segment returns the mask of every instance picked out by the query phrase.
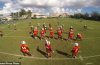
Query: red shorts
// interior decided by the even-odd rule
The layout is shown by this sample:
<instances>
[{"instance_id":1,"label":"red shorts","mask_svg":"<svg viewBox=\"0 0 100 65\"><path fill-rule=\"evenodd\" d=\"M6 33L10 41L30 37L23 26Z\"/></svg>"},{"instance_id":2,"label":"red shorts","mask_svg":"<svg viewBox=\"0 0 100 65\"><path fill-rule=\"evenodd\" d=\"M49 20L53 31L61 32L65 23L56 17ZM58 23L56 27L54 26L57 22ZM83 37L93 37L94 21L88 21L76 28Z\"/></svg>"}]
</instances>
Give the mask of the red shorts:
<instances>
[{"instance_id":1,"label":"red shorts","mask_svg":"<svg viewBox=\"0 0 100 65\"><path fill-rule=\"evenodd\" d=\"M34 36L37 36L37 34L34 34Z\"/></svg>"},{"instance_id":2,"label":"red shorts","mask_svg":"<svg viewBox=\"0 0 100 65\"><path fill-rule=\"evenodd\" d=\"M54 35L55 34L50 34L50 37L53 37Z\"/></svg>"},{"instance_id":3,"label":"red shorts","mask_svg":"<svg viewBox=\"0 0 100 65\"><path fill-rule=\"evenodd\" d=\"M41 34L41 37L44 37L44 34Z\"/></svg>"},{"instance_id":4,"label":"red shorts","mask_svg":"<svg viewBox=\"0 0 100 65\"><path fill-rule=\"evenodd\" d=\"M77 52L73 52L73 55L77 56L75 55L79 54Z\"/></svg>"},{"instance_id":5,"label":"red shorts","mask_svg":"<svg viewBox=\"0 0 100 65\"><path fill-rule=\"evenodd\" d=\"M59 37L63 36L61 35L63 34L58 34Z\"/></svg>"},{"instance_id":6,"label":"red shorts","mask_svg":"<svg viewBox=\"0 0 100 65\"><path fill-rule=\"evenodd\" d=\"M22 53L28 53L30 51L28 50L21 50Z\"/></svg>"},{"instance_id":7,"label":"red shorts","mask_svg":"<svg viewBox=\"0 0 100 65\"><path fill-rule=\"evenodd\" d=\"M72 54L75 56L79 53L72 50Z\"/></svg>"},{"instance_id":8,"label":"red shorts","mask_svg":"<svg viewBox=\"0 0 100 65\"><path fill-rule=\"evenodd\" d=\"M74 37L75 36L70 36L67 38L73 39Z\"/></svg>"},{"instance_id":9,"label":"red shorts","mask_svg":"<svg viewBox=\"0 0 100 65\"><path fill-rule=\"evenodd\" d=\"M77 37L78 39L82 39L82 37Z\"/></svg>"}]
</instances>

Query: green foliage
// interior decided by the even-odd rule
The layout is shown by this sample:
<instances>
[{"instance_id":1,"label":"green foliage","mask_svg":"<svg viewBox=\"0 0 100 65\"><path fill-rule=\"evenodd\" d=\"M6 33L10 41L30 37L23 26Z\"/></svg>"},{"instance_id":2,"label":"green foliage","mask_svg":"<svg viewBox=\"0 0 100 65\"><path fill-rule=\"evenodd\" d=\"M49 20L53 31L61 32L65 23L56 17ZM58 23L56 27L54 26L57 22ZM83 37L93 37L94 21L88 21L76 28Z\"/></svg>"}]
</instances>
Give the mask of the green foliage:
<instances>
[{"instance_id":1,"label":"green foliage","mask_svg":"<svg viewBox=\"0 0 100 65\"><path fill-rule=\"evenodd\" d=\"M27 15L28 17L29 18L30 18L32 13L31 10L26 11L23 9L22 8L19 12L13 13L12 11L11 16L14 18L18 18L24 16L22 15Z\"/></svg>"},{"instance_id":2,"label":"green foliage","mask_svg":"<svg viewBox=\"0 0 100 65\"><path fill-rule=\"evenodd\" d=\"M86 13L82 14L84 13L77 13L69 17L79 19L81 18L89 20L93 20L100 21L100 13L95 11L95 12L90 13L92 14Z\"/></svg>"}]
</instances>

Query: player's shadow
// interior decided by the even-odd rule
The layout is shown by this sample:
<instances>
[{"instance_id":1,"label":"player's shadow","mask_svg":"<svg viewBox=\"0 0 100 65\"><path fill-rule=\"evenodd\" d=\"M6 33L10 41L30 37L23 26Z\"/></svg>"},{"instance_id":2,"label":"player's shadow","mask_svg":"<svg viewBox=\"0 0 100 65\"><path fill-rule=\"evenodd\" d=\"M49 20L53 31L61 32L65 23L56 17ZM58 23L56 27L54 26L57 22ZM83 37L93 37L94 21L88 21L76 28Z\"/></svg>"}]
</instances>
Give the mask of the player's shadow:
<instances>
[{"instance_id":1,"label":"player's shadow","mask_svg":"<svg viewBox=\"0 0 100 65\"><path fill-rule=\"evenodd\" d=\"M69 58L73 57L69 54L59 50L56 50L56 52Z\"/></svg>"},{"instance_id":2,"label":"player's shadow","mask_svg":"<svg viewBox=\"0 0 100 65\"><path fill-rule=\"evenodd\" d=\"M58 33L56 32L53 34L58 35Z\"/></svg>"},{"instance_id":3,"label":"player's shadow","mask_svg":"<svg viewBox=\"0 0 100 65\"><path fill-rule=\"evenodd\" d=\"M38 45L37 50L39 52L47 58L46 53L47 52L42 51L39 47Z\"/></svg>"}]
</instances>

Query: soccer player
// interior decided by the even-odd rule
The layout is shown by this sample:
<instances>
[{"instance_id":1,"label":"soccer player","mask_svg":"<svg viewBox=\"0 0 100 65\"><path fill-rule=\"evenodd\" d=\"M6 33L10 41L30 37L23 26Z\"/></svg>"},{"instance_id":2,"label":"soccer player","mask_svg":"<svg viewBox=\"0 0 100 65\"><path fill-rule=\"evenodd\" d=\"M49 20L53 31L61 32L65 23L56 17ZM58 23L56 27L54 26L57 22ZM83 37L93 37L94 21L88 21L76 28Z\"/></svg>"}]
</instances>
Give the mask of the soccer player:
<instances>
[{"instance_id":1,"label":"soccer player","mask_svg":"<svg viewBox=\"0 0 100 65\"><path fill-rule=\"evenodd\" d=\"M50 36L48 37L53 38L54 36L54 32L52 28L50 28L49 32L50 30Z\"/></svg>"},{"instance_id":2,"label":"soccer player","mask_svg":"<svg viewBox=\"0 0 100 65\"><path fill-rule=\"evenodd\" d=\"M36 39L38 35L38 30L36 26L33 31L33 35L35 39Z\"/></svg>"},{"instance_id":3,"label":"soccer player","mask_svg":"<svg viewBox=\"0 0 100 65\"><path fill-rule=\"evenodd\" d=\"M87 29L87 25L84 25L84 29Z\"/></svg>"},{"instance_id":4,"label":"soccer player","mask_svg":"<svg viewBox=\"0 0 100 65\"><path fill-rule=\"evenodd\" d=\"M70 29L73 29L73 26L70 26Z\"/></svg>"},{"instance_id":5,"label":"soccer player","mask_svg":"<svg viewBox=\"0 0 100 65\"><path fill-rule=\"evenodd\" d=\"M45 39L45 44L47 56L48 58L51 57L52 50L50 41L46 40ZM53 52L54 52L54 51L53 50Z\"/></svg>"},{"instance_id":6,"label":"soccer player","mask_svg":"<svg viewBox=\"0 0 100 65\"><path fill-rule=\"evenodd\" d=\"M62 32L59 27L57 31L58 37L58 38L62 39Z\"/></svg>"},{"instance_id":7,"label":"soccer player","mask_svg":"<svg viewBox=\"0 0 100 65\"><path fill-rule=\"evenodd\" d=\"M21 41L20 51L22 52L24 56L29 55L27 56L32 56L30 52L30 50L28 46L25 41Z\"/></svg>"},{"instance_id":8,"label":"soccer player","mask_svg":"<svg viewBox=\"0 0 100 65\"><path fill-rule=\"evenodd\" d=\"M72 25L69 29L69 31L74 31Z\"/></svg>"},{"instance_id":9,"label":"soccer player","mask_svg":"<svg viewBox=\"0 0 100 65\"><path fill-rule=\"evenodd\" d=\"M60 29L63 34L64 29L63 31L63 26L60 26Z\"/></svg>"},{"instance_id":10,"label":"soccer player","mask_svg":"<svg viewBox=\"0 0 100 65\"><path fill-rule=\"evenodd\" d=\"M0 36L3 37L3 33L4 32L0 31Z\"/></svg>"},{"instance_id":11,"label":"soccer player","mask_svg":"<svg viewBox=\"0 0 100 65\"><path fill-rule=\"evenodd\" d=\"M76 39L77 40L78 39L82 40L82 35L79 33L78 32Z\"/></svg>"},{"instance_id":12,"label":"soccer player","mask_svg":"<svg viewBox=\"0 0 100 65\"><path fill-rule=\"evenodd\" d=\"M72 51L72 57L75 58L76 58L77 55L79 51L79 44L78 43L74 43L74 48L73 46L71 53Z\"/></svg>"},{"instance_id":13,"label":"soccer player","mask_svg":"<svg viewBox=\"0 0 100 65\"><path fill-rule=\"evenodd\" d=\"M52 27L50 23L49 24L49 29Z\"/></svg>"},{"instance_id":14,"label":"soccer player","mask_svg":"<svg viewBox=\"0 0 100 65\"><path fill-rule=\"evenodd\" d=\"M45 31L43 27L41 31L40 30L41 39L43 39L45 35Z\"/></svg>"},{"instance_id":15,"label":"soccer player","mask_svg":"<svg viewBox=\"0 0 100 65\"><path fill-rule=\"evenodd\" d=\"M68 34L68 39L69 39L73 40L74 38L74 34L73 29L70 29L69 33Z\"/></svg>"}]
</instances>

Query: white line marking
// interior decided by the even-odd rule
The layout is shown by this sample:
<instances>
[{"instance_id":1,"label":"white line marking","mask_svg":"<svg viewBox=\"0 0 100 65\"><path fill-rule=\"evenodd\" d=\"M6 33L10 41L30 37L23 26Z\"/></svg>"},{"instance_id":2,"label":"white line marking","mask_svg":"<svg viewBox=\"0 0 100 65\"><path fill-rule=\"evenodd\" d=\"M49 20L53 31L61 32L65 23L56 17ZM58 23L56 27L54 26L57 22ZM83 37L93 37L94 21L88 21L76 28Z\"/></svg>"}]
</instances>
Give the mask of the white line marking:
<instances>
[{"instance_id":1,"label":"white line marking","mask_svg":"<svg viewBox=\"0 0 100 65\"><path fill-rule=\"evenodd\" d=\"M83 61L83 57L80 55L79 54L79 58L82 62Z\"/></svg>"},{"instance_id":2,"label":"white line marking","mask_svg":"<svg viewBox=\"0 0 100 65\"><path fill-rule=\"evenodd\" d=\"M100 57L100 55L93 55L95 56L91 56L83 57L87 59L89 58L98 57Z\"/></svg>"},{"instance_id":3,"label":"white line marking","mask_svg":"<svg viewBox=\"0 0 100 65\"><path fill-rule=\"evenodd\" d=\"M10 55L13 56L22 57L26 58L35 59L48 60L64 60L69 59L74 60L74 58L46 58L38 57L30 56L26 56L14 54L2 52L0 52L2 54ZM77 57L76 59L78 59Z\"/></svg>"},{"instance_id":4,"label":"white line marking","mask_svg":"<svg viewBox=\"0 0 100 65\"><path fill-rule=\"evenodd\" d=\"M94 63L86 63L86 65L90 65Z\"/></svg>"},{"instance_id":5,"label":"white line marking","mask_svg":"<svg viewBox=\"0 0 100 65\"><path fill-rule=\"evenodd\" d=\"M47 60L69 60L67 59L72 60L79 59L81 58L74 58L76 59L72 58L45 58L39 57L29 56L31 57L27 56L26 56L14 54L4 52L0 52L0 54L2 54L14 56L26 58L34 59ZM99 57L100 55L96 55L92 56L82 57L82 60L85 59L96 57Z\"/></svg>"}]
</instances>

